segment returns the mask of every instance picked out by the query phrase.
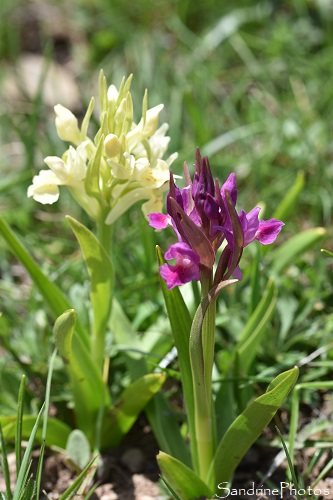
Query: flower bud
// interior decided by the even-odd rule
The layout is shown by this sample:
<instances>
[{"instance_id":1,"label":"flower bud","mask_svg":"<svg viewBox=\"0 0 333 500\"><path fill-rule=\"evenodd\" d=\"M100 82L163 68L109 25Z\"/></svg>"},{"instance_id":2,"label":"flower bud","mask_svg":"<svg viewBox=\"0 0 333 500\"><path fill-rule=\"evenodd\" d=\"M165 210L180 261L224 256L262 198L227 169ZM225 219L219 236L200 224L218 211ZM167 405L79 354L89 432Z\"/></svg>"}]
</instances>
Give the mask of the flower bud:
<instances>
[{"instance_id":1,"label":"flower bud","mask_svg":"<svg viewBox=\"0 0 333 500\"><path fill-rule=\"evenodd\" d=\"M107 95L109 103L110 102L116 103L119 95L119 93L115 85L112 84L108 89Z\"/></svg>"},{"instance_id":2,"label":"flower bud","mask_svg":"<svg viewBox=\"0 0 333 500\"><path fill-rule=\"evenodd\" d=\"M80 143L80 132L77 119L73 113L62 105L58 104L54 108L56 114L56 118L55 122L57 130L59 136L62 140L70 142L76 145Z\"/></svg>"},{"instance_id":3,"label":"flower bud","mask_svg":"<svg viewBox=\"0 0 333 500\"><path fill-rule=\"evenodd\" d=\"M108 158L113 158L119 155L121 151L121 144L118 138L115 134L108 134L104 140L104 144L105 152Z\"/></svg>"},{"instance_id":4,"label":"flower bud","mask_svg":"<svg viewBox=\"0 0 333 500\"><path fill-rule=\"evenodd\" d=\"M152 136L156 131L157 130L159 113L160 113L164 106L163 104L160 104L148 110L146 114L146 119L144 127L143 134L146 137Z\"/></svg>"}]
</instances>

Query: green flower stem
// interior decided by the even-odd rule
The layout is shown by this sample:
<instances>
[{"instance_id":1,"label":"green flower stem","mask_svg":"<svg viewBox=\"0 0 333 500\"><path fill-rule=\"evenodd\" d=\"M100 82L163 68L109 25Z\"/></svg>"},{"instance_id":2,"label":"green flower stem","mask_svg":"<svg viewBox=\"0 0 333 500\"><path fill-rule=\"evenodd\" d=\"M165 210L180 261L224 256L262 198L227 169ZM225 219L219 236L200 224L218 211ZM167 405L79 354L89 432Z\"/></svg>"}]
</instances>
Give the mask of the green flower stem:
<instances>
[{"instance_id":1,"label":"green flower stem","mask_svg":"<svg viewBox=\"0 0 333 500\"><path fill-rule=\"evenodd\" d=\"M104 249L111 259L112 242L113 238L113 225L108 225L104 223L104 221L106 217L104 213L103 212L100 222L97 223L97 238Z\"/></svg>"},{"instance_id":2,"label":"green flower stem","mask_svg":"<svg viewBox=\"0 0 333 500\"><path fill-rule=\"evenodd\" d=\"M215 299L208 305L207 294L211 285L211 280L202 279L202 298L206 297L201 303L198 308L193 321L190 337L190 358L193 381L194 399L195 425L195 436L190 437L196 439L197 447L199 471L199 475L202 480L206 481L215 450L215 426L212 409L212 393L211 386L214 349L215 321ZM207 486L215 487L213 483L215 480L212 476L211 480L212 484Z\"/></svg>"},{"instance_id":3,"label":"green flower stem","mask_svg":"<svg viewBox=\"0 0 333 500\"><path fill-rule=\"evenodd\" d=\"M212 373L214 360L215 344L215 334L216 312L216 302L214 299L210 304L204 317L202 329L202 339L204 358L204 373L206 389L209 403L212 404ZM202 289L202 299L207 296L209 291L212 287L211 280L207 280L201 279Z\"/></svg>"}]
</instances>

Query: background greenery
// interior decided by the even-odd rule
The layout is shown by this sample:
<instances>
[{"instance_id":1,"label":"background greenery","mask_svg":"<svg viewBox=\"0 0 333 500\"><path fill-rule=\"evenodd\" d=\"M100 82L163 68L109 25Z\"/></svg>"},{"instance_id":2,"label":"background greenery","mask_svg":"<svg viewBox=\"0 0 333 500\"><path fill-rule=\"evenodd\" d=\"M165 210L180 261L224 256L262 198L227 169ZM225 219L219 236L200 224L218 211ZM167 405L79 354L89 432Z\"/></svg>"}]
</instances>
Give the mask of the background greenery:
<instances>
[{"instance_id":1,"label":"background greenery","mask_svg":"<svg viewBox=\"0 0 333 500\"><path fill-rule=\"evenodd\" d=\"M209 156L213 174L223 181L233 170L238 175L239 205L248 211L259 202L265 206L264 218L268 219L300 175L304 175L304 187L284 221L286 225L278 240L278 244L305 229L321 225L327 229L327 240L303 254L277 277L279 296L272 324L259 354L256 373L269 377L300 362L320 348L313 360L303 363L301 381L328 380L332 377L333 284L333 259L320 253L320 245L332 250L333 154L332 141L333 92L333 7L329 0L252 2L243 0L236 3L208 0L204 2L139 0L135 2L97 0L47 1L4 0L1 4L0 27L0 148L0 210L43 269L69 295L78 314L86 320L89 292L86 271L76 242L63 216L70 214L89 225L90 221L80 212L63 188L58 204L43 207L25 196L32 177L43 165L43 156L62 154L65 148L56 135L52 108L59 101L81 117L92 93L96 95L99 68L103 68L109 83L119 84L123 75L134 74L132 89L136 106L140 109L144 88L149 88L149 106L164 102L163 119L170 124L170 152L179 151L179 158L173 167L176 174L181 174L183 160L193 164L196 145ZM29 376L27 404L33 412L44 397L52 325L42 300L24 270L9 253L4 241L0 238L0 333L2 348L0 363L0 414L11 414L16 410L18 388L22 370ZM116 224L114 258L117 271L117 296L137 332L152 328L152 335L171 335L158 286L154 247L157 241L166 250L165 234L154 234L136 206ZM251 263L256 257L257 248L246 250L243 260L244 281L220 298L217 339L218 363L224 365L223 349L235 342L251 308ZM111 372L116 390L126 383L121 356L111 347ZM68 399L63 371L55 367L53 401ZM321 404L322 392L303 391L303 402L315 413ZM264 286L270 273L268 265L274 250L262 253L259 281ZM69 408L63 404L62 410L65 415Z\"/></svg>"}]
</instances>

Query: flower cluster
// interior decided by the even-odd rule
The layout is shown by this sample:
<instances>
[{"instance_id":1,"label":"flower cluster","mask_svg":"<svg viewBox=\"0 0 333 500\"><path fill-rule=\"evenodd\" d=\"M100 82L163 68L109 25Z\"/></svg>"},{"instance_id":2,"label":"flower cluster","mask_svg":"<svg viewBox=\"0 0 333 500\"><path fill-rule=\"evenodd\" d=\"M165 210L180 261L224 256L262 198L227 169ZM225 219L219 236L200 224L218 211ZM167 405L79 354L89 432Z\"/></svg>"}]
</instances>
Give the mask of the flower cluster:
<instances>
[{"instance_id":1,"label":"flower cluster","mask_svg":"<svg viewBox=\"0 0 333 500\"><path fill-rule=\"evenodd\" d=\"M238 214L236 210L237 190L235 173L230 174L225 183L220 188L218 180L214 182L207 157L201 158L199 150L197 150L195 173L192 182L187 164L184 165L185 188L179 189L175 184L172 172L170 174L170 188L167 198L167 215L160 213L153 213L149 215L149 224L156 229L163 229L171 224L177 236L178 242L170 246L164 256L166 260L175 259L175 265L165 264L160 267L160 273L169 289L194 280L199 280L204 277L211 279L218 249L222 249L217 265L213 282L213 286L232 277L242 279L239 263L244 248L256 239L264 245L273 243L283 226L283 222L273 219L265 221L259 219L260 208L256 207L247 214L243 209Z\"/></svg>"},{"instance_id":2,"label":"flower cluster","mask_svg":"<svg viewBox=\"0 0 333 500\"><path fill-rule=\"evenodd\" d=\"M147 109L147 91L144 96L142 106L142 117L138 123L133 122L133 105L130 91L131 77L122 81L119 90L113 85L108 88L103 73L101 73L99 89L100 96L100 128L92 141L87 135L89 123L94 107L94 99L92 98L80 129L77 119L72 112L60 105L55 106L57 132L60 138L71 143L70 147L61 158L50 156L44 160L50 170L42 170L33 179L33 183L28 189L28 196L43 204L52 204L59 199L59 186L67 186L78 203L95 219L102 218L106 224L111 224L134 203L140 200L146 200L142 207L145 214L162 209L162 192L166 189L169 179L169 167L177 156L176 152L166 160L162 159L167 149L170 138L166 134L169 126L165 123L158 128L158 120L163 104Z\"/></svg>"}]
</instances>

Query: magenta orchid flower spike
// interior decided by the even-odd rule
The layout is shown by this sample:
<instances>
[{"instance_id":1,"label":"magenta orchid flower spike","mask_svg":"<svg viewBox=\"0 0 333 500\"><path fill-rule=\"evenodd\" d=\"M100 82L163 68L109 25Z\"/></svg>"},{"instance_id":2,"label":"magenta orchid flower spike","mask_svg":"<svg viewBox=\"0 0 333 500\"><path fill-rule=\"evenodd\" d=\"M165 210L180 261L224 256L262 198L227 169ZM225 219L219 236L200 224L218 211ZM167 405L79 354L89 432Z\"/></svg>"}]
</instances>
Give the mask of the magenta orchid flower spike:
<instances>
[{"instance_id":1,"label":"magenta orchid flower spike","mask_svg":"<svg viewBox=\"0 0 333 500\"><path fill-rule=\"evenodd\" d=\"M236 279L242 279L242 274L239 268L239 263L244 248L255 240L264 245L272 244L281 230L284 223L275 219L265 220L259 220L260 207L256 207L248 213L243 210L238 214L236 210L237 193L236 176L232 172L221 188L217 179L214 183L207 156L202 158L197 148L194 178L192 182L189 172L188 166L185 162L184 169L185 188L180 189L175 184L172 172L170 172L170 187L167 199L167 215L160 213L153 213L149 215L149 224L156 229L163 229L171 224L179 241L170 246L164 256L166 260L176 259L174 265L167 263L160 267L160 274L165 281L169 289L195 280L199 281L203 277L209 278L212 274L218 249L222 248L222 252L217 263L213 284L216 285L228 279L232 276Z\"/></svg>"}]
</instances>

